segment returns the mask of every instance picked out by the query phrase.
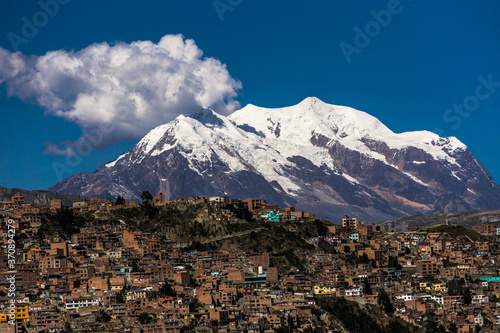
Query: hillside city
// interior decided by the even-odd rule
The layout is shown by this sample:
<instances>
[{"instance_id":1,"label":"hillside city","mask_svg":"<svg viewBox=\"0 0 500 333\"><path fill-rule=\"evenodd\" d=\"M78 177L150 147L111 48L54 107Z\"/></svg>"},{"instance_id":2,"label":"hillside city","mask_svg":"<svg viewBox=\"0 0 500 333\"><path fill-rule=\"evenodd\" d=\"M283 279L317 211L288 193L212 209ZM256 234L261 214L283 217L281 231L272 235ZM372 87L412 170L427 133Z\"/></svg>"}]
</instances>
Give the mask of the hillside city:
<instances>
[{"instance_id":1,"label":"hillside city","mask_svg":"<svg viewBox=\"0 0 500 333\"><path fill-rule=\"evenodd\" d=\"M235 199L200 196L167 201L162 193L155 195L143 192L143 203L126 202L120 196L115 202L95 197L65 207L61 199L52 199L49 205L28 203L23 196L13 196L10 201L0 202L0 238L2 253L0 263L0 332L212 332L494 332L500 330L500 264L499 247L500 227L493 224L479 224L470 229L449 223L405 232L391 232L348 216L332 223L318 220L313 213L297 211L292 207L281 208L260 199ZM174 239L158 232L162 226L139 221L138 212L146 216L145 221L158 219L159 214L174 215L181 207L195 211L174 229L188 234L187 238ZM262 242L259 249L260 233L279 231L271 235L286 237L287 241ZM217 231L197 236L189 230L208 223ZM296 247L277 254L276 249L288 241ZM223 248L228 244L237 244L231 248Z\"/></svg>"}]
</instances>

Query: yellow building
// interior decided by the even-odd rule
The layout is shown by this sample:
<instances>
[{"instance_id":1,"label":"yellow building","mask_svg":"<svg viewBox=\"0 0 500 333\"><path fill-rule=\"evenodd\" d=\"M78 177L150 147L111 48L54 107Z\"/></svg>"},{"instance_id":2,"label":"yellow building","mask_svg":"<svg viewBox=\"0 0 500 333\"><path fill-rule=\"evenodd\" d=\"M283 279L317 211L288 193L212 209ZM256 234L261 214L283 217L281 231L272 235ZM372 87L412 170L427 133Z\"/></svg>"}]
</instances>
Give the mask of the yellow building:
<instances>
[{"instance_id":1,"label":"yellow building","mask_svg":"<svg viewBox=\"0 0 500 333\"><path fill-rule=\"evenodd\" d=\"M17 328L23 323L29 321L29 303L16 303L14 310L14 318ZM9 310L8 308L1 313L0 314L0 327L3 329L8 329L16 326L10 325L11 319L9 315ZM12 330L13 333L16 330Z\"/></svg>"},{"instance_id":2,"label":"yellow building","mask_svg":"<svg viewBox=\"0 0 500 333\"><path fill-rule=\"evenodd\" d=\"M121 291L123 289L123 285L111 285L110 290L113 291Z\"/></svg>"},{"instance_id":3,"label":"yellow building","mask_svg":"<svg viewBox=\"0 0 500 333\"><path fill-rule=\"evenodd\" d=\"M432 289L433 291L440 292L447 292L447 288L445 283L435 283L437 284L433 284Z\"/></svg>"},{"instance_id":4,"label":"yellow building","mask_svg":"<svg viewBox=\"0 0 500 333\"><path fill-rule=\"evenodd\" d=\"M420 282L419 285L419 289L422 290L429 290L427 291L431 290L430 283L428 282Z\"/></svg>"},{"instance_id":5,"label":"yellow building","mask_svg":"<svg viewBox=\"0 0 500 333\"><path fill-rule=\"evenodd\" d=\"M317 285L315 285L314 288L314 294L319 295L331 294L335 294L336 292L336 288L331 286Z\"/></svg>"},{"instance_id":6,"label":"yellow building","mask_svg":"<svg viewBox=\"0 0 500 333\"><path fill-rule=\"evenodd\" d=\"M0 208L13 208L17 205L12 201L8 201L4 202L0 202Z\"/></svg>"},{"instance_id":7,"label":"yellow building","mask_svg":"<svg viewBox=\"0 0 500 333\"><path fill-rule=\"evenodd\" d=\"M145 298L147 297L146 292L147 291L142 290L138 290L136 291L131 291L127 293L125 298L126 298L127 301L137 300L140 299Z\"/></svg>"}]
</instances>

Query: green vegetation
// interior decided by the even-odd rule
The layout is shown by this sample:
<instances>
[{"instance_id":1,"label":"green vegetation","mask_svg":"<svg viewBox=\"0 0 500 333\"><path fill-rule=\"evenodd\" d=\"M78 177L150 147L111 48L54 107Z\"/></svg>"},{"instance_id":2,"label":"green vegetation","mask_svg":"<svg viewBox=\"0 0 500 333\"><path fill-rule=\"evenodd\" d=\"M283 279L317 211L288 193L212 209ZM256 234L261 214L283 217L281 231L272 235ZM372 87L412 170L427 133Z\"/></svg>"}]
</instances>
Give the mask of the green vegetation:
<instances>
[{"instance_id":1,"label":"green vegetation","mask_svg":"<svg viewBox=\"0 0 500 333\"><path fill-rule=\"evenodd\" d=\"M47 213L41 215L41 221L42 219L41 227L37 235L38 240L42 243L46 242L48 237L58 236L65 240L69 240L74 233L78 232L79 228L84 226L88 223L93 223L95 219L90 215L74 215L71 209L64 207L57 210L56 214L52 215Z\"/></svg>"},{"instance_id":2,"label":"green vegetation","mask_svg":"<svg viewBox=\"0 0 500 333\"><path fill-rule=\"evenodd\" d=\"M325 314L321 315L321 319L331 328L336 329L342 329L352 332L360 333L385 332L391 333L408 332L410 333L419 331L417 327L412 325L393 315L385 315L378 307L371 305L362 306L355 302L348 301L342 297L335 297L333 298L318 298L318 304Z\"/></svg>"},{"instance_id":3,"label":"green vegetation","mask_svg":"<svg viewBox=\"0 0 500 333\"><path fill-rule=\"evenodd\" d=\"M269 253L273 265L285 270L297 269L306 274L303 262L304 257L318 249L304 239L312 237L323 236L328 233L327 222L322 221L288 222L271 223L260 220L252 220L252 214L241 206L227 205L216 211L214 207L204 204L191 204L180 202L169 203L158 207L153 205L153 196L145 190L141 195L142 202L138 207L117 209L110 211L109 215L96 217L94 214L74 215L70 208L62 208L54 215L46 214L42 215L42 225L37 238L41 245L46 245L48 240L55 236L67 241L80 228L86 226L97 226L105 224L117 225L122 221L128 225L131 230L156 234L157 237L172 241L181 251L230 249L238 251L251 252L265 251ZM220 214L223 210L235 213L237 219L214 218L215 214ZM334 249L324 242L320 242L319 250L332 253ZM133 267L134 272L142 271L140 267L134 262ZM123 198L117 198L117 202L124 202Z\"/></svg>"},{"instance_id":4,"label":"green vegetation","mask_svg":"<svg viewBox=\"0 0 500 333\"><path fill-rule=\"evenodd\" d=\"M453 224L467 227L471 227L472 225L484 223L485 218L488 219L495 218L500 215L500 210L494 211L464 211L434 214L426 216L417 215L399 218L398 220L384 222L381 224L386 230L397 231L405 231L423 229L428 228L448 222Z\"/></svg>"},{"instance_id":5,"label":"green vegetation","mask_svg":"<svg viewBox=\"0 0 500 333\"><path fill-rule=\"evenodd\" d=\"M398 269L396 270L401 270L402 268L401 264L399 262L397 257L395 256L389 256L388 261L388 267Z\"/></svg>"},{"instance_id":6,"label":"green vegetation","mask_svg":"<svg viewBox=\"0 0 500 333\"><path fill-rule=\"evenodd\" d=\"M126 302L125 293L126 292L122 289L117 295L117 303L122 304Z\"/></svg>"},{"instance_id":7,"label":"green vegetation","mask_svg":"<svg viewBox=\"0 0 500 333\"><path fill-rule=\"evenodd\" d=\"M111 320L111 316L104 310L102 309L96 314L95 318L96 322L108 322Z\"/></svg>"},{"instance_id":8,"label":"green vegetation","mask_svg":"<svg viewBox=\"0 0 500 333\"><path fill-rule=\"evenodd\" d=\"M160 295L169 296L176 296L176 292L174 291L172 287L168 281L168 279L165 279L163 284L159 289L159 293Z\"/></svg>"},{"instance_id":9,"label":"green vegetation","mask_svg":"<svg viewBox=\"0 0 500 333\"><path fill-rule=\"evenodd\" d=\"M143 272L145 271L144 268L140 267L137 262L138 261L133 261L131 265L132 267L132 272Z\"/></svg>"},{"instance_id":10,"label":"green vegetation","mask_svg":"<svg viewBox=\"0 0 500 333\"><path fill-rule=\"evenodd\" d=\"M123 220L131 229L143 232L152 232L166 237L175 241L177 240L174 236L182 232L183 229L187 227L189 232L194 232L194 236L199 233L195 229L196 225L194 220L200 213L200 206L177 203L170 204L159 207L153 206L151 202L146 200L138 207L114 210L110 214L112 218Z\"/></svg>"},{"instance_id":11,"label":"green vegetation","mask_svg":"<svg viewBox=\"0 0 500 333\"><path fill-rule=\"evenodd\" d=\"M152 323L154 319L150 314L146 313L141 313L138 318L138 321L142 324L148 324Z\"/></svg>"},{"instance_id":12,"label":"green vegetation","mask_svg":"<svg viewBox=\"0 0 500 333\"><path fill-rule=\"evenodd\" d=\"M150 220L155 218L158 214L159 213L159 209L153 205L152 200L153 202L153 197L150 192L146 191L143 191L141 195L142 202L141 204L141 208L145 216L147 216Z\"/></svg>"},{"instance_id":13,"label":"green vegetation","mask_svg":"<svg viewBox=\"0 0 500 333\"><path fill-rule=\"evenodd\" d=\"M118 196L116 199L115 204L117 205L121 205L125 203L125 199L121 196Z\"/></svg>"},{"instance_id":14,"label":"green vegetation","mask_svg":"<svg viewBox=\"0 0 500 333\"><path fill-rule=\"evenodd\" d=\"M424 230L429 233L440 232L445 232L451 236L451 237L456 238L462 236L467 236L473 241L484 240L488 240L485 237L473 230L462 226L456 225L437 225Z\"/></svg>"},{"instance_id":15,"label":"green vegetation","mask_svg":"<svg viewBox=\"0 0 500 333\"><path fill-rule=\"evenodd\" d=\"M378 304L383 308L386 313L393 313L394 311L390 297L386 292L384 288L380 288L378 294Z\"/></svg>"},{"instance_id":16,"label":"green vegetation","mask_svg":"<svg viewBox=\"0 0 500 333\"><path fill-rule=\"evenodd\" d=\"M363 279L363 290L365 295L372 295L373 293L371 286L367 278Z\"/></svg>"},{"instance_id":17,"label":"green vegetation","mask_svg":"<svg viewBox=\"0 0 500 333\"><path fill-rule=\"evenodd\" d=\"M64 331L61 332L66 333L73 333L74 331L71 326L71 323L67 321L66 321L64 325Z\"/></svg>"},{"instance_id":18,"label":"green vegetation","mask_svg":"<svg viewBox=\"0 0 500 333\"><path fill-rule=\"evenodd\" d=\"M236 206L232 204L224 205L226 206L221 207L221 209L227 209L232 212L235 213L237 218L243 220L247 220L245 221L251 222L253 221L252 214L246 209L244 207L242 202L238 202L238 205Z\"/></svg>"},{"instance_id":19,"label":"green vegetation","mask_svg":"<svg viewBox=\"0 0 500 333\"><path fill-rule=\"evenodd\" d=\"M448 291L448 295L455 296L463 296L465 305L466 304L471 304L472 298L472 296L470 288L466 286L465 280L462 278L454 278L454 279L448 282L447 285Z\"/></svg>"},{"instance_id":20,"label":"green vegetation","mask_svg":"<svg viewBox=\"0 0 500 333\"><path fill-rule=\"evenodd\" d=\"M240 251L250 252L265 251L270 253L272 264L282 268L290 269L294 267L304 272L302 261L307 253L311 253L316 250L315 246L306 242L304 238L326 235L328 222L317 221L272 223L251 219L248 211L243 212L243 208L230 205L224 207L242 218L229 221L223 219L215 221L211 216L213 208L203 204L172 203L159 207L152 207L158 211L152 212L147 194L143 194L144 200L140 207L125 209L112 210L110 218L116 220L120 219L130 226L132 230L155 233L164 238L176 242L181 251L230 249Z\"/></svg>"}]
</instances>

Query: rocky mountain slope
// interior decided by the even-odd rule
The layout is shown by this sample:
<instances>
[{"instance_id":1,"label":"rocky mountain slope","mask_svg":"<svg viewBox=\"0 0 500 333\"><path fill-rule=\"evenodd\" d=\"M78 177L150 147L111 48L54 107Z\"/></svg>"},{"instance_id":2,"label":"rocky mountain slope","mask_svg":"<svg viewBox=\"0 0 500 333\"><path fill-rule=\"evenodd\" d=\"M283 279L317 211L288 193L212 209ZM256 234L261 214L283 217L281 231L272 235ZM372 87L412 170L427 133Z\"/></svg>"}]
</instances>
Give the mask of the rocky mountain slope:
<instances>
[{"instance_id":1,"label":"rocky mountain slope","mask_svg":"<svg viewBox=\"0 0 500 333\"><path fill-rule=\"evenodd\" d=\"M474 225L479 224L500 223L500 210L495 210L493 211L465 211L434 214L427 216L418 215L403 217L393 221L387 221L380 224L385 232L396 232L416 230L418 228L422 229L441 224L458 225L470 228Z\"/></svg>"},{"instance_id":2,"label":"rocky mountain slope","mask_svg":"<svg viewBox=\"0 0 500 333\"><path fill-rule=\"evenodd\" d=\"M500 209L500 187L484 167L460 141L454 137L444 138L427 131L394 133L377 119L364 112L347 107L327 104L316 98L308 98L297 105L285 108L271 109L248 105L226 117L207 109L189 117L182 116L149 132L134 148L99 168L93 173L80 173L55 184L50 190L87 196L93 194L114 197L120 195L130 200L138 200L142 189L153 193L163 192L167 198L197 195L261 198L272 203L318 213L321 217L336 221L346 213L372 222L388 220L403 216L462 210Z\"/></svg>"},{"instance_id":3,"label":"rocky mountain slope","mask_svg":"<svg viewBox=\"0 0 500 333\"><path fill-rule=\"evenodd\" d=\"M14 188L6 188L0 186L0 201L10 201L12 196L16 196L21 195L25 197L25 202L38 204L45 205L50 205L50 201L53 199L62 199L63 204L70 206L73 202L80 201L81 197L78 195L66 195L57 193L53 191L41 190L32 190L32 191Z\"/></svg>"}]
</instances>

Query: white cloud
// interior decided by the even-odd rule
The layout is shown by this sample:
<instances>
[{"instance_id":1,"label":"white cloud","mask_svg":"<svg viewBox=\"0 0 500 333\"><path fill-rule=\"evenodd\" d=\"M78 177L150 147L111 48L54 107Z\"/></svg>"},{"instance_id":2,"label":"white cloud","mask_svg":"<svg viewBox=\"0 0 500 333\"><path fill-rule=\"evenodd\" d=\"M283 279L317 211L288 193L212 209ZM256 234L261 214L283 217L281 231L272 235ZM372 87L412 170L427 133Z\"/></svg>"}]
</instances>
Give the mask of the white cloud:
<instances>
[{"instance_id":1,"label":"white cloud","mask_svg":"<svg viewBox=\"0 0 500 333\"><path fill-rule=\"evenodd\" d=\"M48 155L57 156L76 156L77 154L73 148L73 146L76 144L71 141L66 141L58 143L60 144L55 144L48 141L43 143L44 150L44 154Z\"/></svg>"},{"instance_id":2,"label":"white cloud","mask_svg":"<svg viewBox=\"0 0 500 333\"><path fill-rule=\"evenodd\" d=\"M156 44L150 41L141 41L111 45L106 43L94 44L80 51L51 51L42 56L26 56L18 52L12 53L0 47L0 84L5 84L8 94L43 107L46 113L63 118L78 125L84 133L98 132L99 125L111 124L115 130L99 134L103 136L95 148L103 149L120 141L140 138L153 128L171 120L180 114L194 113L204 106L209 106L221 114L228 114L240 106L235 99L242 84L231 77L224 64L213 58L203 58L202 52L191 39L186 39L181 35L166 35ZM56 145L47 141L44 145L46 154L57 155L73 155L75 143L65 141ZM84 140L84 135L75 142Z\"/></svg>"}]
</instances>

